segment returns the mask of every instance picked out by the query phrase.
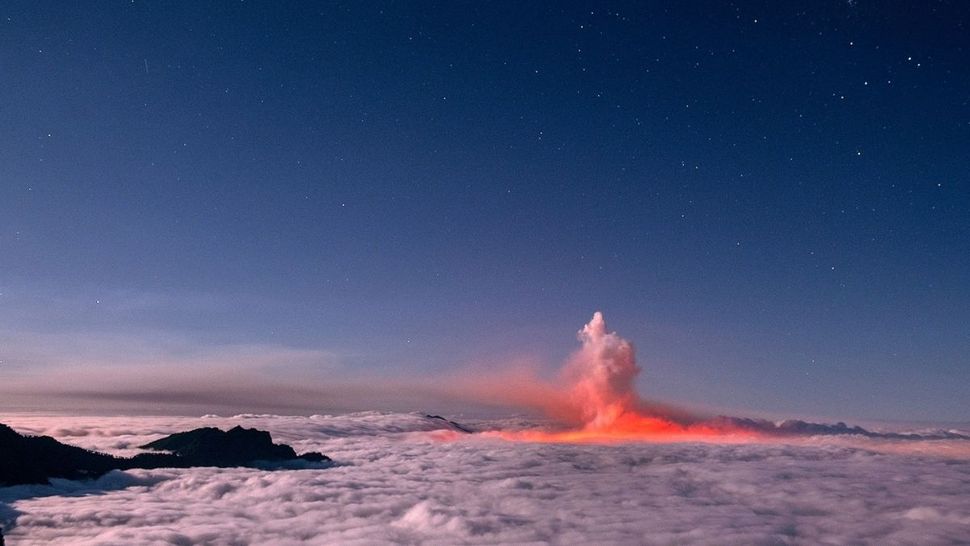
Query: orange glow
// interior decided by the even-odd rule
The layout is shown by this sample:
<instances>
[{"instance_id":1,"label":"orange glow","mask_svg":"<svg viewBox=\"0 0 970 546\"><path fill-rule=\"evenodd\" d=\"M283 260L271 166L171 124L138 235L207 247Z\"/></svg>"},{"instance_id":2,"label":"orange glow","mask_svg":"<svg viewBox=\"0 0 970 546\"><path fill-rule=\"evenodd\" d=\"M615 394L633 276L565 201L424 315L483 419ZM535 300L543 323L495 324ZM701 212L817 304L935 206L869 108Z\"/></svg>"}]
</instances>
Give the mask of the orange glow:
<instances>
[{"instance_id":1,"label":"orange glow","mask_svg":"<svg viewBox=\"0 0 970 546\"><path fill-rule=\"evenodd\" d=\"M516 441L560 443L609 443L632 442L679 442L694 441L743 442L759 439L761 435L750 430L730 429L703 424L682 425L659 417L644 415L632 412L618 414L613 421L606 423L590 424L581 428L561 431L537 431L497 432L497 436L507 440Z\"/></svg>"},{"instance_id":2,"label":"orange glow","mask_svg":"<svg viewBox=\"0 0 970 546\"><path fill-rule=\"evenodd\" d=\"M630 342L607 330L602 314L597 311L589 322L576 335L583 346L571 356L563 371L564 388L553 396L545 397L546 404L536 402L535 406L544 406L551 416L574 427L560 431L538 431L496 432L491 435L514 441L591 443L609 442L734 441L749 441L761 436L751 430L742 430L723 423L709 424L682 416L678 419L657 414L656 410L646 410L635 389L635 380L641 370L636 362L634 348Z\"/></svg>"}]
</instances>

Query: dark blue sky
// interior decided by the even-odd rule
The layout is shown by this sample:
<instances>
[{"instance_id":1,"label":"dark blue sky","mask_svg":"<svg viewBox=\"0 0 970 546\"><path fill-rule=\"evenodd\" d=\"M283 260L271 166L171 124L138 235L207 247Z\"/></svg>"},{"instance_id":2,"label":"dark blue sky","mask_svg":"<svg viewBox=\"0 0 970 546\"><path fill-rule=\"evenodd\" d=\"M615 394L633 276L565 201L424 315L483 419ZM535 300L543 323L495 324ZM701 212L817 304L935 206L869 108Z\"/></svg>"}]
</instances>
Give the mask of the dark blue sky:
<instances>
[{"instance_id":1,"label":"dark blue sky","mask_svg":"<svg viewBox=\"0 0 970 546\"><path fill-rule=\"evenodd\" d=\"M0 372L39 376L89 349L90 339L146 340L161 361L175 353L246 344L326 352L335 362L299 367L299 374L359 373L414 376L526 356L552 371L576 345L573 334L596 309L640 351L642 393L671 401L785 415L966 420L970 366L970 9L962 2L857 2L506 3L496 2L200 3L104 2L93 4L6 2L0 10ZM38 358L32 345L57 338L57 348ZM88 356L125 363L125 356L100 348Z\"/></svg>"}]
</instances>

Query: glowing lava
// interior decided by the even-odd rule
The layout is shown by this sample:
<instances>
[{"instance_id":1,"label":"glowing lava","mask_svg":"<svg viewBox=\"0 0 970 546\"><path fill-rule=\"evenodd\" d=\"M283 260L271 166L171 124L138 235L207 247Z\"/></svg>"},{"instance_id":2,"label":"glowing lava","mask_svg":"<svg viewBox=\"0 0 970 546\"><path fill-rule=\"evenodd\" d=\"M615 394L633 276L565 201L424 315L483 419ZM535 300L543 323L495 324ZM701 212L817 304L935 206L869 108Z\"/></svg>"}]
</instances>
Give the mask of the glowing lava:
<instances>
[{"instance_id":1,"label":"glowing lava","mask_svg":"<svg viewBox=\"0 0 970 546\"><path fill-rule=\"evenodd\" d=\"M676 419L644 410L645 405L639 398L634 383L641 369L636 365L635 351L631 343L612 332L608 332L602 313L596 312L591 320L577 333L582 346L568 361L564 370L567 392L564 411L561 407L555 416L571 423L571 428L557 432L538 431L500 432L500 436L509 440L555 442L666 441L705 440L715 435L720 442L733 439L743 441L758 436L752 431L695 421L680 416Z\"/></svg>"}]
</instances>

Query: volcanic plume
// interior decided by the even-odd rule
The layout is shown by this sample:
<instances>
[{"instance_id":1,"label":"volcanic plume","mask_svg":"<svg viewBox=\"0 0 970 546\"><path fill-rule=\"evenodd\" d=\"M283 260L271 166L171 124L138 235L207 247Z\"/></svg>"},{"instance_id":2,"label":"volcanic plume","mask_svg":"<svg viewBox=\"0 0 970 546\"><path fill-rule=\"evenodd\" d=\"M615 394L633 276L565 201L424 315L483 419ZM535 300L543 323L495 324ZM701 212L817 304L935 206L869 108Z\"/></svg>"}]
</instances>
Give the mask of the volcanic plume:
<instances>
[{"instance_id":1,"label":"volcanic plume","mask_svg":"<svg viewBox=\"0 0 970 546\"><path fill-rule=\"evenodd\" d=\"M699 437L715 434L721 436L728 435L748 438L756 433L751 430L743 430L726 422L706 423L688 413L641 400L635 389L635 379L641 371L637 364L633 345L614 332L609 332L602 313L597 311L589 322L577 334L582 347L568 359L563 371L565 395L563 401L556 405L554 417L570 422L572 426L568 430L557 432L539 432L531 431L509 434L508 438L545 441L640 440Z\"/></svg>"},{"instance_id":2,"label":"volcanic plume","mask_svg":"<svg viewBox=\"0 0 970 546\"><path fill-rule=\"evenodd\" d=\"M635 361L635 352L631 343L614 333L608 333L602 313L597 311L591 320L577 334L583 347L572 356L565 372L572 383L569 399L579 411L583 423L594 428L609 427L619 416L634 410L638 398L634 387L634 381L640 370Z\"/></svg>"},{"instance_id":3,"label":"volcanic plume","mask_svg":"<svg viewBox=\"0 0 970 546\"><path fill-rule=\"evenodd\" d=\"M641 399L635 389L635 381L640 371L632 344L615 333L608 331L602 313L596 311L590 321L576 334L582 345L566 362L559 385L542 384L518 390L532 398L529 405L543 408L552 417L568 427L554 432L532 430L497 433L505 439L550 442L568 442L708 440L724 443L759 439L822 436L851 436L873 440L940 441L958 441L960 453L965 453L970 436L958 431L940 430L903 433L872 431L843 423L825 424L794 420L775 421L724 416L710 417Z\"/></svg>"}]
</instances>

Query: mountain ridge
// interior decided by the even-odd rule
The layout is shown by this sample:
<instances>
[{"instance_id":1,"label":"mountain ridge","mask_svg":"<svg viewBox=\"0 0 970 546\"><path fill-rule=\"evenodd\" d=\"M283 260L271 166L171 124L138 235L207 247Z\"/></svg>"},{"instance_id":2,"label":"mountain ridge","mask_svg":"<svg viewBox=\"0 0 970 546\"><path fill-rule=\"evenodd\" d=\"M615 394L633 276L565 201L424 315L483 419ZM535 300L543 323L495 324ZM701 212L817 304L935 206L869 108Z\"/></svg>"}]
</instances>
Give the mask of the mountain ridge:
<instances>
[{"instance_id":1,"label":"mountain ridge","mask_svg":"<svg viewBox=\"0 0 970 546\"><path fill-rule=\"evenodd\" d=\"M203 466L227 467L240 466L262 467L255 463L302 461L313 463L330 463L330 458L315 451L299 455L287 444L273 444L270 433L256 429L248 429L238 426L228 431L207 427L170 435L141 446L145 449L164 450L168 452L142 453L129 458L102 453L62 443L49 436L32 436L20 434L7 425L0 423L0 486L32 484L48 484L51 477L76 480L96 478L112 470L167 468L181 468Z\"/></svg>"}]
</instances>

